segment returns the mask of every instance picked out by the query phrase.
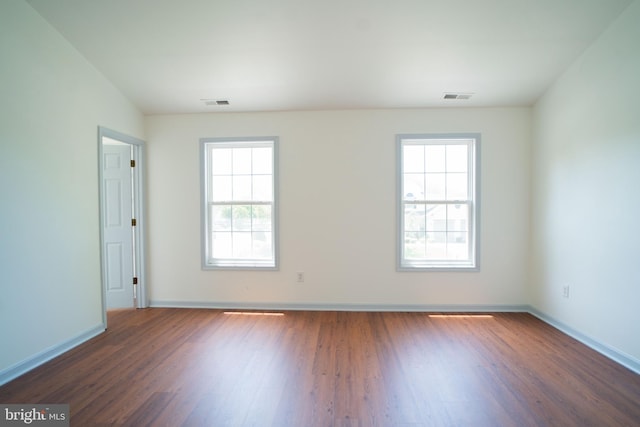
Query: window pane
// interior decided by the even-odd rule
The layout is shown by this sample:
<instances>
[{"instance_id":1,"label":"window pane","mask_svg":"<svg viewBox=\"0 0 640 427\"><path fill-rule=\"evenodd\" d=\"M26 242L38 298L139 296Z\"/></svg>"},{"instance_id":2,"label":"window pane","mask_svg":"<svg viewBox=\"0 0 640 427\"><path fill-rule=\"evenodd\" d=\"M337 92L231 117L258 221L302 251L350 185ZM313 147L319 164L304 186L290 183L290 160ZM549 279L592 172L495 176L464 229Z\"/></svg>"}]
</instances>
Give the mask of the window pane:
<instances>
[{"instance_id":1,"label":"window pane","mask_svg":"<svg viewBox=\"0 0 640 427\"><path fill-rule=\"evenodd\" d=\"M233 258L251 258L251 249L252 245L251 232L234 232L232 237L233 245Z\"/></svg>"},{"instance_id":2,"label":"window pane","mask_svg":"<svg viewBox=\"0 0 640 427\"><path fill-rule=\"evenodd\" d=\"M446 231L447 209L447 205L426 205L426 231Z\"/></svg>"},{"instance_id":3,"label":"window pane","mask_svg":"<svg viewBox=\"0 0 640 427\"><path fill-rule=\"evenodd\" d=\"M406 231L425 231L426 217L426 206L422 204L405 204L404 227Z\"/></svg>"},{"instance_id":4,"label":"window pane","mask_svg":"<svg viewBox=\"0 0 640 427\"><path fill-rule=\"evenodd\" d=\"M404 257L407 259L423 259L426 254L426 236L424 232L404 232Z\"/></svg>"},{"instance_id":5,"label":"window pane","mask_svg":"<svg viewBox=\"0 0 640 427\"><path fill-rule=\"evenodd\" d=\"M467 173L448 173L446 176L446 186L447 200L467 200L468 196L468 188Z\"/></svg>"},{"instance_id":6,"label":"window pane","mask_svg":"<svg viewBox=\"0 0 640 427\"><path fill-rule=\"evenodd\" d=\"M231 232L212 232L212 239L211 243L212 249L211 253L213 258L232 258L232 245Z\"/></svg>"},{"instance_id":7,"label":"window pane","mask_svg":"<svg viewBox=\"0 0 640 427\"><path fill-rule=\"evenodd\" d=\"M226 231L231 230L231 206L220 206L212 205L210 208L211 226L213 231Z\"/></svg>"},{"instance_id":8,"label":"window pane","mask_svg":"<svg viewBox=\"0 0 640 427\"><path fill-rule=\"evenodd\" d=\"M251 205L233 205L232 210L232 225L233 231L251 231Z\"/></svg>"},{"instance_id":9,"label":"window pane","mask_svg":"<svg viewBox=\"0 0 640 427\"><path fill-rule=\"evenodd\" d=\"M445 173L431 173L426 175L426 200L445 200L446 188Z\"/></svg>"},{"instance_id":10,"label":"window pane","mask_svg":"<svg viewBox=\"0 0 640 427\"><path fill-rule=\"evenodd\" d=\"M447 233L447 258L454 260L464 260L468 259L469 255L469 250L467 234L466 232L457 232L453 233Z\"/></svg>"},{"instance_id":11,"label":"window pane","mask_svg":"<svg viewBox=\"0 0 640 427\"><path fill-rule=\"evenodd\" d=\"M467 145L451 145L446 147L446 168L447 172L467 172L468 168L467 161L468 161L467 152L468 148Z\"/></svg>"},{"instance_id":12,"label":"window pane","mask_svg":"<svg viewBox=\"0 0 640 427\"><path fill-rule=\"evenodd\" d=\"M244 174L251 174L251 148L233 148L233 175Z\"/></svg>"},{"instance_id":13,"label":"window pane","mask_svg":"<svg viewBox=\"0 0 640 427\"><path fill-rule=\"evenodd\" d=\"M223 201L230 201L232 198L232 176L211 176L211 200L216 202Z\"/></svg>"},{"instance_id":14,"label":"window pane","mask_svg":"<svg viewBox=\"0 0 640 427\"><path fill-rule=\"evenodd\" d=\"M232 172L231 166L232 166L232 149L211 149L211 171L213 175L230 175Z\"/></svg>"},{"instance_id":15,"label":"window pane","mask_svg":"<svg viewBox=\"0 0 640 427\"><path fill-rule=\"evenodd\" d=\"M272 223L272 218L271 213L272 211L271 206L265 205L254 205L252 208L252 231L271 231Z\"/></svg>"},{"instance_id":16,"label":"window pane","mask_svg":"<svg viewBox=\"0 0 640 427\"><path fill-rule=\"evenodd\" d=\"M450 247L451 247L455 244L462 244L466 249L467 237L467 233L465 232L450 232L448 233L447 234L447 241Z\"/></svg>"},{"instance_id":17,"label":"window pane","mask_svg":"<svg viewBox=\"0 0 640 427\"><path fill-rule=\"evenodd\" d=\"M270 201L273 199L272 188L272 175L254 175L252 178L252 201Z\"/></svg>"},{"instance_id":18,"label":"window pane","mask_svg":"<svg viewBox=\"0 0 640 427\"><path fill-rule=\"evenodd\" d=\"M468 205L464 204L459 204L455 205L447 205L447 230L451 232L452 231L468 231Z\"/></svg>"},{"instance_id":19,"label":"window pane","mask_svg":"<svg viewBox=\"0 0 640 427\"><path fill-rule=\"evenodd\" d=\"M420 173L424 172L425 168L424 163L424 147L421 145L407 145L403 147L403 172L408 173Z\"/></svg>"},{"instance_id":20,"label":"window pane","mask_svg":"<svg viewBox=\"0 0 640 427\"><path fill-rule=\"evenodd\" d=\"M251 200L251 184L252 180L250 175L242 176L233 176L233 201L247 201Z\"/></svg>"},{"instance_id":21,"label":"window pane","mask_svg":"<svg viewBox=\"0 0 640 427\"><path fill-rule=\"evenodd\" d=\"M446 245L446 232L427 232L426 259L437 260L443 260L447 258Z\"/></svg>"},{"instance_id":22,"label":"window pane","mask_svg":"<svg viewBox=\"0 0 640 427\"><path fill-rule=\"evenodd\" d=\"M445 172L445 158L446 158L444 145L426 145L425 148L426 172Z\"/></svg>"},{"instance_id":23,"label":"window pane","mask_svg":"<svg viewBox=\"0 0 640 427\"><path fill-rule=\"evenodd\" d=\"M267 175L272 174L272 148L268 147L259 147L253 148L252 155L252 174L265 174Z\"/></svg>"},{"instance_id":24,"label":"window pane","mask_svg":"<svg viewBox=\"0 0 640 427\"><path fill-rule=\"evenodd\" d=\"M253 258L270 258L272 255L272 233L259 231L260 232L252 232L252 240Z\"/></svg>"},{"instance_id":25,"label":"window pane","mask_svg":"<svg viewBox=\"0 0 640 427\"><path fill-rule=\"evenodd\" d=\"M404 174L403 185L403 193L404 200L424 200L425 195L424 180L424 174L412 173Z\"/></svg>"}]
</instances>

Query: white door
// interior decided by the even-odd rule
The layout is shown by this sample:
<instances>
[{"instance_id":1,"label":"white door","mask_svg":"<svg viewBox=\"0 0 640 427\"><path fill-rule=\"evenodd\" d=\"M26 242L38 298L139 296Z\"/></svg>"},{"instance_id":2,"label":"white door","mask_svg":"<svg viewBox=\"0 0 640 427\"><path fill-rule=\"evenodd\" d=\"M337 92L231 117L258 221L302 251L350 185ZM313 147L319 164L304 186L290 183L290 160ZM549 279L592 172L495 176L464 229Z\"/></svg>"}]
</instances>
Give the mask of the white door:
<instances>
[{"instance_id":1,"label":"white door","mask_svg":"<svg viewBox=\"0 0 640 427\"><path fill-rule=\"evenodd\" d=\"M132 146L108 138L103 136L102 161L103 168L102 175L102 189L104 197L103 216L103 253L107 308L134 308L134 257L133 208L132 173L131 161L132 157Z\"/></svg>"}]
</instances>

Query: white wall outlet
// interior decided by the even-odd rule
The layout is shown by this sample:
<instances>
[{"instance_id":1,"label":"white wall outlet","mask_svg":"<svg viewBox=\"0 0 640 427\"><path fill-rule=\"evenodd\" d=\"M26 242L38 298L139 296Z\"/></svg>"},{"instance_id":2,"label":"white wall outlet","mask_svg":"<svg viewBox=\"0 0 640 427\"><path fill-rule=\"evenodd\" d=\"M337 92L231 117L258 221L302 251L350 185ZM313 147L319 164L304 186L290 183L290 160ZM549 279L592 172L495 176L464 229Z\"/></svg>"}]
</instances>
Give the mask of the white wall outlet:
<instances>
[{"instance_id":1,"label":"white wall outlet","mask_svg":"<svg viewBox=\"0 0 640 427\"><path fill-rule=\"evenodd\" d=\"M303 283L304 281L304 272L297 272L296 275L296 281L299 283Z\"/></svg>"},{"instance_id":2,"label":"white wall outlet","mask_svg":"<svg viewBox=\"0 0 640 427\"><path fill-rule=\"evenodd\" d=\"M570 286L568 285L564 285L563 288L563 294L562 294L564 298L569 298L570 292Z\"/></svg>"}]
</instances>

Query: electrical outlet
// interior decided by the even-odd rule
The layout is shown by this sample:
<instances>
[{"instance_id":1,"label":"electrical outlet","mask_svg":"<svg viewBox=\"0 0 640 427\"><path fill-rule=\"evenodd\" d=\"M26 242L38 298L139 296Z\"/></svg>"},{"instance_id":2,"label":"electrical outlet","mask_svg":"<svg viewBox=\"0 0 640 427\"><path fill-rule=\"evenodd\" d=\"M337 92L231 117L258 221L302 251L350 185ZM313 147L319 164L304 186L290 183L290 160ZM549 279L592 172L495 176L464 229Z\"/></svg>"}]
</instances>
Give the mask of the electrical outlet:
<instances>
[{"instance_id":1,"label":"electrical outlet","mask_svg":"<svg viewBox=\"0 0 640 427\"><path fill-rule=\"evenodd\" d=\"M570 289L569 285L564 285L563 288L563 294L562 294L564 298L569 298L570 293Z\"/></svg>"},{"instance_id":2,"label":"electrical outlet","mask_svg":"<svg viewBox=\"0 0 640 427\"><path fill-rule=\"evenodd\" d=\"M302 272L297 272L297 277L296 281L299 283L303 283L304 281L304 273Z\"/></svg>"}]
</instances>

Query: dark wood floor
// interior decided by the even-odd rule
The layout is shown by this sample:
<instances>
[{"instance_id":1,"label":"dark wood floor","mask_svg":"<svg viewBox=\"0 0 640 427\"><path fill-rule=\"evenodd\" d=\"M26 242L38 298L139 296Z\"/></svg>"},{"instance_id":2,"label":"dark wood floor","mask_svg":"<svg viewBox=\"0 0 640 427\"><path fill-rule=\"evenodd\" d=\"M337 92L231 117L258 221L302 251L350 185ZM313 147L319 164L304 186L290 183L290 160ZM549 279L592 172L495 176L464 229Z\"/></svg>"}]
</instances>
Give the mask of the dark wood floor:
<instances>
[{"instance_id":1,"label":"dark wood floor","mask_svg":"<svg viewBox=\"0 0 640 427\"><path fill-rule=\"evenodd\" d=\"M530 315L522 313L495 313L487 317L434 317L427 313L285 312L283 316L233 315L216 310L148 309L109 312L109 331L0 388L0 403L70 403L72 426L124 425L139 426L476 426L640 426L640 376L600 355Z\"/></svg>"}]
</instances>

